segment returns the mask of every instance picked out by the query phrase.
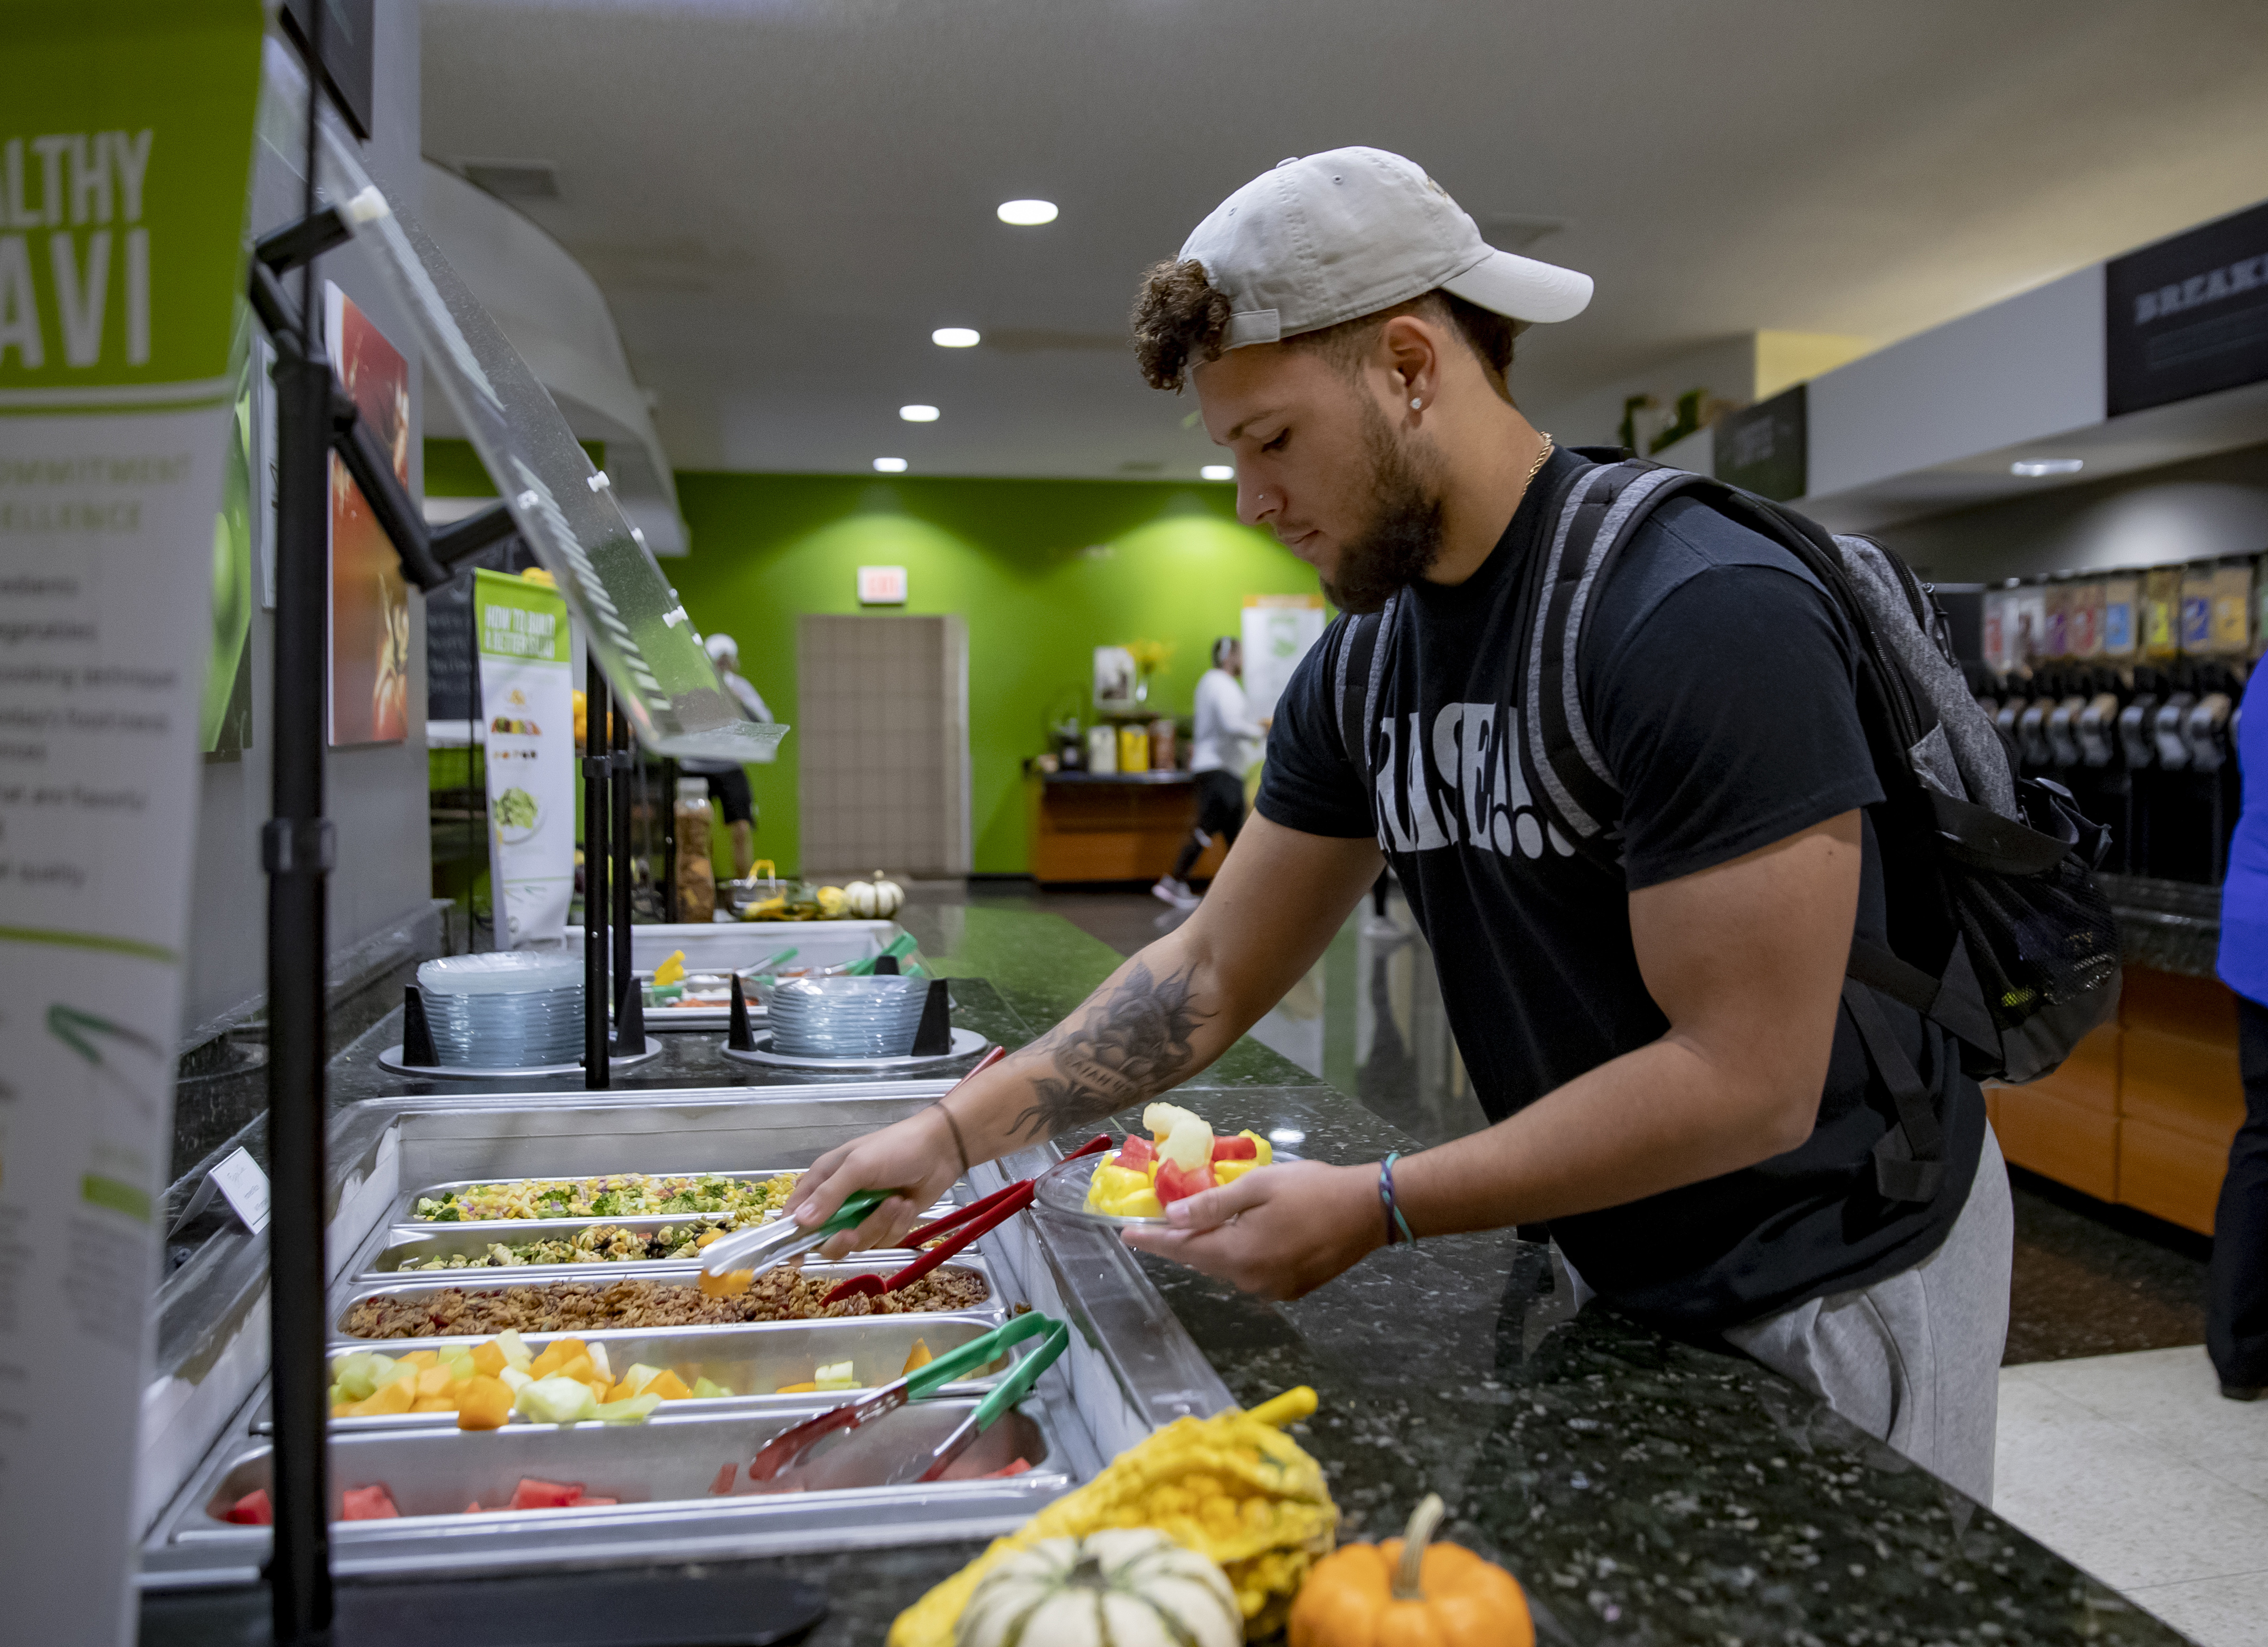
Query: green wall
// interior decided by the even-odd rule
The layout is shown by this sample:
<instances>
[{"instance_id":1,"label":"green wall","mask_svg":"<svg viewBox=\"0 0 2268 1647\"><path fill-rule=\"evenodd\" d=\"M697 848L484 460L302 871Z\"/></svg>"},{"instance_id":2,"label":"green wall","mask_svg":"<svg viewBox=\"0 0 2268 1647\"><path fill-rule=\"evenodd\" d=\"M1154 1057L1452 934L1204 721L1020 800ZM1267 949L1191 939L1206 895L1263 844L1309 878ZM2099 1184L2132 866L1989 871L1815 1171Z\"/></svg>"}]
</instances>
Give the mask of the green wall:
<instances>
[{"instance_id":1,"label":"green wall","mask_svg":"<svg viewBox=\"0 0 2268 1647\"><path fill-rule=\"evenodd\" d=\"M664 564L698 627L737 638L744 671L781 720L797 720L795 637L799 614L857 613L855 572L862 563L906 566L910 614L961 613L969 626L973 866L979 872L1018 872L1028 868L1022 761L1046 748L1049 715L1084 708L1094 646L1148 638L1173 643L1174 656L1152 682L1159 713L1186 717L1213 636L1237 632L1246 594L1314 592L1314 574L1268 537L1235 523L1233 489L1226 485L680 474L677 486L694 552ZM749 768L760 809L759 854L786 864L798 859L797 737L791 732L777 764Z\"/></svg>"},{"instance_id":2,"label":"green wall","mask_svg":"<svg viewBox=\"0 0 2268 1647\"><path fill-rule=\"evenodd\" d=\"M1214 636L1236 633L1247 594L1314 592L1315 575L1269 537L1234 522L1233 488L1220 483L1064 482L683 473L675 478L694 552L662 562L698 628L737 638L743 669L780 720L797 722L795 621L803 613L961 613L969 630L974 869L1013 873L1028 868L1022 761L1044 749L1050 716L1085 708L1094 646L1144 639L1171 642L1174 654L1152 682L1158 712L1186 717ZM798 736L791 732L777 763L748 768L760 813L757 851L787 872L799 862ZM434 495L487 490L476 461L460 442L427 442L427 471ZM856 600L856 568L879 564L907 567L909 599L903 608L860 608Z\"/></svg>"}]
</instances>

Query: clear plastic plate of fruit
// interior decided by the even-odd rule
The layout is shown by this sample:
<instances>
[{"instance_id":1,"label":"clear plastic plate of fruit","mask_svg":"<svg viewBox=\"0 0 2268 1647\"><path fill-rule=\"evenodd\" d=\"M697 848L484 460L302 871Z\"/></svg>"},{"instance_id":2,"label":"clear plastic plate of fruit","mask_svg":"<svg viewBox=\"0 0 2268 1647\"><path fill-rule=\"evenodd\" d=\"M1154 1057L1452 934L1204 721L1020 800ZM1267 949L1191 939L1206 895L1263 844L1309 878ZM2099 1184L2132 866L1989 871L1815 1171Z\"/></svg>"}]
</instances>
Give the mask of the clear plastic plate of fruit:
<instances>
[{"instance_id":1,"label":"clear plastic plate of fruit","mask_svg":"<svg viewBox=\"0 0 2268 1647\"><path fill-rule=\"evenodd\" d=\"M1294 1158L1276 1151L1263 1136L1248 1129L1233 1135L1216 1134L1205 1120L1174 1105L1153 1102L1143 1113L1143 1129L1150 1136L1132 1133L1116 1152L1069 1158L1035 1180L1035 1201L1050 1211L1108 1226L1164 1224L1169 1202L1233 1181L1246 1173Z\"/></svg>"}]
</instances>

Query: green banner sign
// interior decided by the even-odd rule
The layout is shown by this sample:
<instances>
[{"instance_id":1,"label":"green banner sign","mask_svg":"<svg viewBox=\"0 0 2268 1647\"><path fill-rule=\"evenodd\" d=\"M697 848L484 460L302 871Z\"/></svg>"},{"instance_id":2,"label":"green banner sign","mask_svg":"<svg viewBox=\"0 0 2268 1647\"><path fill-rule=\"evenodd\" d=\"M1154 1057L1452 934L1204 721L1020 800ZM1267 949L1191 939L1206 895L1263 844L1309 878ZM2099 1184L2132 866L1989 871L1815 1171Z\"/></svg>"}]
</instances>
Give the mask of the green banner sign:
<instances>
[{"instance_id":1,"label":"green banner sign","mask_svg":"<svg viewBox=\"0 0 2268 1647\"><path fill-rule=\"evenodd\" d=\"M13 1310L1 1310L0 1465L0 1592L7 1639L61 1644L132 1640L134 1547L160 1483L138 1481L139 1448L180 1430L184 1404L148 1386L162 1195L170 1173L174 1049L180 1030L206 676L215 654L216 537L230 443L232 329L239 287L264 18L259 0L0 0L8 90L0 102L0 1268L15 1276ZM166 1415L142 1437L143 1414Z\"/></svg>"}]
</instances>

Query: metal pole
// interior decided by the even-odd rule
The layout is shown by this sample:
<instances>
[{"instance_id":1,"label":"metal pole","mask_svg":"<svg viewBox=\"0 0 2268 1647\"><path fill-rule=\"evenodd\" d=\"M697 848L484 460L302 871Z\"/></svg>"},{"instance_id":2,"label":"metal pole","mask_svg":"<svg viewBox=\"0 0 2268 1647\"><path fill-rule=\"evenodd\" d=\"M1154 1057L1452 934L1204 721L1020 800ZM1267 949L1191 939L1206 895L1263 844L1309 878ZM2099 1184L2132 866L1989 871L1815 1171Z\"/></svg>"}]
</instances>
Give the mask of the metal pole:
<instances>
[{"instance_id":1,"label":"metal pole","mask_svg":"<svg viewBox=\"0 0 2268 1647\"><path fill-rule=\"evenodd\" d=\"M323 816L326 746L330 367L325 355L313 259L302 267L298 348L278 353L277 603L273 634L271 819L263 830L263 862L269 877L267 995L269 1031L268 1141L273 1181L269 1246L273 1417L272 1639L282 1647L312 1647L327 1640L334 1614L328 1543L324 1165L328 873L334 857L332 830ZM324 5L311 8L304 215L317 210L316 159Z\"/></svg>"},{"instance_id":2,"label":"metal pole","mask_svg":"<svg viewBox=\"0 0 2268 1647\"><path fill-rule=\"evenodd\" d=\"M586 724L584 761L585 830L585 1089L606 1090L609 1085L610 992L608 987L608 723L610 714L608 687L594 655L586 652Z\"/></svg>"},{"instance_id":3,"label":"metal pole","mask_svg":"<svg viewBox=\"0 0 2268 1647\"><path fill-rule=\"evenodd\" d=\"M612 896L612 1000L618 1018L633 980L631 937L633 881L631 868L632 775L633 757L630 752L627 715L617 715L611 717L609 780L613 800L610 869ZM627 1054L644 1050L640 1048L624 1048Z\"/></svg>"},{"instance_id":4,"label":"metal pole","mask_svg":"<svg viewBox=\"0 0 2268 1647\"><path fill-rule=\"evenodd\" d=\"M680 921L680 905L677 876L678 843L675 814L676 798L680 768L674 757L664 760L661 770L661 793L659 813L663 833L663 906L665 921L673 924Z\"/></svg>"}]
</instances>

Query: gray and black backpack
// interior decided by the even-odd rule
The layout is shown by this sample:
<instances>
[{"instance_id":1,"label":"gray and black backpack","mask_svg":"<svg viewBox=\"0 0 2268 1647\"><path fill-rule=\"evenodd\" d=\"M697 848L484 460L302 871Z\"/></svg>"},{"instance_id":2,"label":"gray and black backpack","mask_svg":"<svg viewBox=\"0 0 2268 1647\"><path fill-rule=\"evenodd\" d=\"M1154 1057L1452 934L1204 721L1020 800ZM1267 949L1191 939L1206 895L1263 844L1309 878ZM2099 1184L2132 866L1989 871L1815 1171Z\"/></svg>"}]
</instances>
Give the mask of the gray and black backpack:
<instances>
[{"instance_id":1,"label":"gray and black backpack","mask_svg":"<svg viewBox=\"0 0 2268 1647\"><path fill-rule=\"evenodd\" d=\"M1843 1007L1900 1119L1874 1149L1878 1188L1894 1201L1933 1200L1943 1176L1944 1134L1932 1096L1885 1019L1877 994L1926 1016L1958 1039L1963 1067L1973 1077L2021 1084L2047 1074L2115 1010L2122 982L2117 928L2093 876L2109 841L2058 783L2013 777L2004 746L1953 658L1948 623L1930 592L1897 558L1864 537L1837 536L1791 510L1720 482L1606 451L1577 449L1593 463L1567 481L1516 603L1523 777L1558 845L1619 877L1621 796L1588 729L1574 670L1599 585L1650 513L1673 496L1696 500L1787 549L1843 611L1858 646L1858 708L1885 799L1871 810L1887 893L1889 944L1854 939L1842 992ZM1397 596L1381 613L1343 620L1327 659L1344 748L1368 790L1370 739L1403 603Z\"/></svg>"}]
</instances>

